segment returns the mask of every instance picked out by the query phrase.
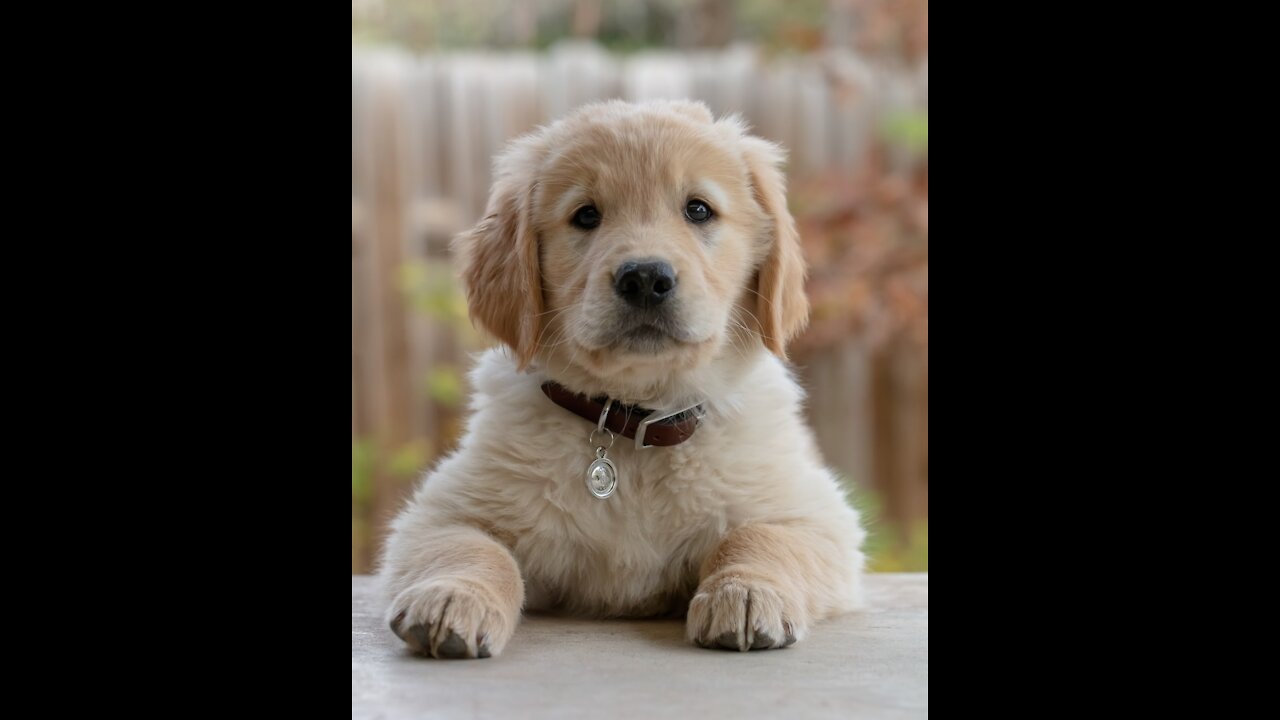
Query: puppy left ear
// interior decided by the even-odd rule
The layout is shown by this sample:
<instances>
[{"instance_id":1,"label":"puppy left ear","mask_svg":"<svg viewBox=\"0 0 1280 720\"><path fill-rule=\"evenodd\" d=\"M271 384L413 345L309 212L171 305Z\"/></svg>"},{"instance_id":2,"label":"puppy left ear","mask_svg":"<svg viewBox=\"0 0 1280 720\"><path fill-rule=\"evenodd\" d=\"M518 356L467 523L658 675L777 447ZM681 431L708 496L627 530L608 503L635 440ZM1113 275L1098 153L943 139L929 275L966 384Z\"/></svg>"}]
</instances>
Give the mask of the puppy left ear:
<instances>
[{"instance_id":1,"label":"puppy left ear","mask_svg":"<svg viewBox=\"0 0 1280 720\"><path fill-rule=\"evenodd\" d=\"M515 352L521 370L533 360L541 331L544 305L537 234L532 224L532 181L528 169L532 161L527 147L517 143L498 161L496 176L485 217L475 228L457 237L454 243L455 251L461 258L462 273L472 318Z\"/></svg>"},{"instance_id":2,"label":"puppy left ear","mask_svg":"<svg viewBox=\"0 0 1280 720\"><path fill-rule=\"evenodd\" d=\"M660 102L655 104L664 105L673 111L696 121L710 125L714 123L714 117L708 106L704 103L699 101L679 100L674 101Z\"/></svg>"},{"instance_id":3,"label":"puppy left ear","mask_svg":"<svg viewBox=\"0 0 1280 720\"><path fill-rule=\"evenodd\" d=\"M786 154L779 146L761 139L747 136L741 139L756 201L768 217L770 242L766 257L759 270L757 290L757 314L765 347L785 361L787 344L804 330L809 321L809 303L805 288L806 266L795 221L788 209L785 177L782 170Z\"/></svg>"}]
</instances>

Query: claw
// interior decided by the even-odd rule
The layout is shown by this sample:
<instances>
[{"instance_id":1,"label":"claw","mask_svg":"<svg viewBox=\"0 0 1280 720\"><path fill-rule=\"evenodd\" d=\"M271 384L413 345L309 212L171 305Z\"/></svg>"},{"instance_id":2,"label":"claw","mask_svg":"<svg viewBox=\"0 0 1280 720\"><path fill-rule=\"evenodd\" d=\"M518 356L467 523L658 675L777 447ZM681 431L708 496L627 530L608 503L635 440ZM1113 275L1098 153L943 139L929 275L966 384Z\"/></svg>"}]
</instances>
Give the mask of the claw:
<instances>
[{"instance_id":1,"label":"claw","mask_svg":"<svg viewBox=\"0 0 1280 720\"><path fill-rule=\"evenodd\" d=\"M468 648L465 640L458 635L452 630L450 630L445 640L440 644L435 653L436 657L440 658L455 659L468 657Z\"/></svg>"},{"instance_id":2,"label":"claw","mask_svg":"<svg viewBox=\"0 0 1280 720\"><path fill-rule=\"evenodd\" d=\"M392 632L399 638L403 640L404 638L401 631L401 625L406 616L406 612L402 611L394 618L390 621L389 625Z\"/></svg>"},{"instance_id":3,"label":"claw","mask_svg":"<svg viewBox=\"0 0 1280 720\"><path fill-rule=\"evenodd\" d=\"M409 633L416 644L415 650L426 655L430 653L430 629L427 625L416 624L409 627Z\"/></svg>"},{"instance_id":4,"label":"claw","mask_svg":"<svg viewBox=\"0 0 1280 720\"><path fill-rule=\"evenodd\" d=\"M738 651L744 651L748 649L739 644L737 632L725 632L717 638L716 643L721 648Z\"/></svg>"}]
</instances>

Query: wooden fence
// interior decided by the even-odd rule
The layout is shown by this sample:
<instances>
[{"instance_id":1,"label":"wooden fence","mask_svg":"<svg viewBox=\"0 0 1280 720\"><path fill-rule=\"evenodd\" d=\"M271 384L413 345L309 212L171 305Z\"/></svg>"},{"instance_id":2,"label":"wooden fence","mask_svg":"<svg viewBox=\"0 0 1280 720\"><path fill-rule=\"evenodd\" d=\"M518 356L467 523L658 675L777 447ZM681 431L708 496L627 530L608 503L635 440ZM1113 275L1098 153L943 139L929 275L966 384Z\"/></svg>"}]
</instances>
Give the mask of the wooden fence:
<instances>
[{"instance_id":1,"label":"wooden fence","mask_svg":"<svg viewBox=\"0 0 1280 720\"><path fill-rule=\"evenodd\" d=\"M491 159L509 139L588 101L618 97L627 99L688 98L704 100L716 114L741 113L758 133L790 148L792 178L845 173L864 165L885 119L902 110L927 111L927 68L914 72L870 65L842 52L767 60L748 49L679 54L659 53L617 58L590 44L565 44L539 54L461 54L416 58L392 54L356 54L352 57L352 328L353 572L368 570L386 522L412 484L415 468L432 460L455 440L459 418L457 381L476 342L465 323L450 273L449 238L476 221L486 200ZM801 375L811 391L811 416L829 463L859 484L878 488L886 516L903 526L927 515L927 351L908 344L877 345L853 333L840 342L805 356ZM361 488L356 487L357 454L366 460ZM889 152L888 164L910 162Z\"/></svg>"}]
</instances>

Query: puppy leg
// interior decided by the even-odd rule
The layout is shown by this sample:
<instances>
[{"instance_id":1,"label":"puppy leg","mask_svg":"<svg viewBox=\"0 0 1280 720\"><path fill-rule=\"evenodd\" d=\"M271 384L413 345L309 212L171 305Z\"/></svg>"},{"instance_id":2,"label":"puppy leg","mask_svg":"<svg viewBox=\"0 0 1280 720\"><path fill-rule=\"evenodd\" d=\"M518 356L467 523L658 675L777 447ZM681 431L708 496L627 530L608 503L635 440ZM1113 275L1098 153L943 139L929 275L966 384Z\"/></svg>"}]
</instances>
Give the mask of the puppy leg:
<instances>
[{"instance_id":1,"label":"puppy leg","mask_svg":"<svg viewBox=\"0 0 1280 720\"><path fill-rule=\"evenodd\" d=\"M804 638L811 622L851 608L857 603L862 555L839 540L838 535L813 528L761 524L741 527L728 534L701 567L699 588L689 606L686 636L697 645L743 651L787 647Z\"/></svg>"},{"instance_id":2,"label":"puppy leg","mask_svg":"<svg viewBox=\"0 0 1280 720\"><path fill-rule=\"evenodd\" d=\"M472 527L459 526L417 533L399 527L390 540L384 566L385 591L391 599L386 615L391 630L416 652L439 658L484 658L499 654L514 632L524 600L524 588L517 564L509 551L488 535Z\"/></svg>"}]
</instances>

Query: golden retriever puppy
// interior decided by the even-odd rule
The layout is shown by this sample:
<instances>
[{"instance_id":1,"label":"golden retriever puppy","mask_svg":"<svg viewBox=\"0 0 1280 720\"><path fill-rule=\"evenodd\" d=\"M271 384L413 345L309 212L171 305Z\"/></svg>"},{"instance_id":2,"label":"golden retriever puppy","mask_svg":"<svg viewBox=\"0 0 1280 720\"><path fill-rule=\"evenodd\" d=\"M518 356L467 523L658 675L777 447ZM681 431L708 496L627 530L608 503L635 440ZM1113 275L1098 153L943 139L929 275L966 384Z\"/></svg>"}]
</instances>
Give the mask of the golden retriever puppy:
<instances>
[{"instance_id":1,"label":"golden retriever puppy","mask_svg":"<svg viewBox=\"0 0 1280 720\"><path fill-rule=\"evenodd\" d=\"M380 569L391 630L413 650L439 658L487 657L503 652L525 607L601 618L687 614L687 637L698 645L744 651L785 647L805 638L814 622L860 605L863 531L801 417L802 392L785 364L785 346L808 322L804 263L785 193L781 149L747 134L740 119L715 120L703 104L610 102L584 107L560 121L514 141L498 160L486 218L457 241L472 317L507 346L482 355L472 375L472 413L459 449L433 469L393 525Z\"/></svg>"}]
</instances>

